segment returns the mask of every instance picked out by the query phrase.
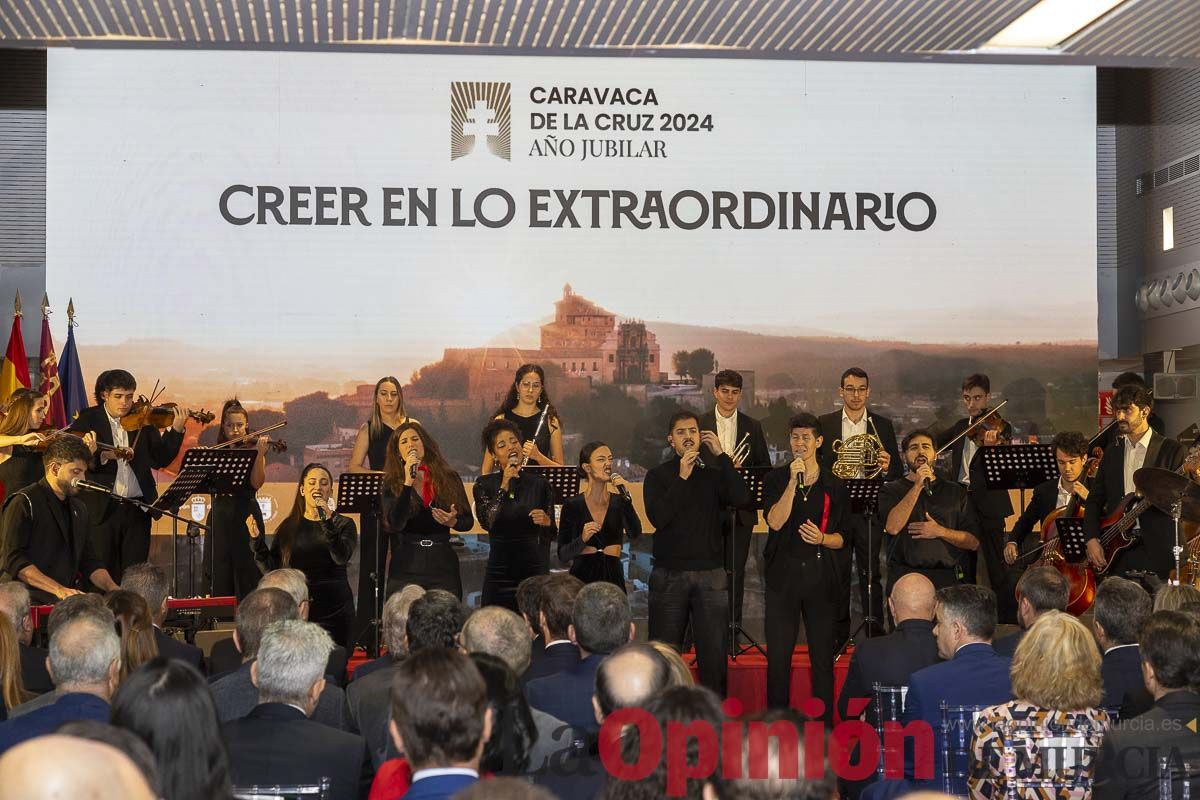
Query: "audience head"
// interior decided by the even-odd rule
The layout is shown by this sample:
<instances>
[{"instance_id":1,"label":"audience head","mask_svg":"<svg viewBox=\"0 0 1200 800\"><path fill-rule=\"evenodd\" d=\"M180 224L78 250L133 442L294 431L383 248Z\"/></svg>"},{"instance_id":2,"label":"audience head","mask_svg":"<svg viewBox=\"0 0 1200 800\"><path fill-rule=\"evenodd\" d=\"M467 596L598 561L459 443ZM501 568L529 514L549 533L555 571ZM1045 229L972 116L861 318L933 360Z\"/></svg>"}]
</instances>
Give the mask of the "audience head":
<instances>
[{"instance_id":1,"label":"audience head","mask_svg":"<svg viewBox=\"0 0 1200 800\"><path fill-rule=\"evenodd\" d=\"M695 685L695 679L691 670L687 665L678 651L664 642L656 640L651 640L647 643L661 656L666 660L670 669L670 685L691 687Z\"/></svg>"},{"instance_id":2,"label":"audience head","mask_svg":"<svg viewBox=\"0 0 1200 800\"><path fill-rule=\"evenodd\" d=\"M52 734L31 739L8 750L0 759L0 800L28 800L32 798L88 798L92 800L151 800L156 796L133 760L112 745L59 734ZM69 763L70 769L62 768Z\"/></svg>"},{"instance_id":3,"label":"audience head","mask_svg":"<svg viewBox=\"0 0 1200 800\"><path fill-rule=\"evenodd\" d=\"M389 596L383 607L383 628L382 637L389 654L396 660L406 654L406 629L411 606L417 599L425 594L425 589L416 584L406 584L402 590Z\"/></svg>"},{"instance_id":4,"label":"audience head","mask_svg":"<svg viewBox=\"0 0 1200 800\"><path fill-rule=\"evenodd\" d=\"M499 658L518 676L523 675L531 663L531 641L527 634L528 629L523 619L513 611L499 606L486 606L472 613L462 628L461 643L466 652L470 654L483 653Z\"/></svg>"},{"instance_id":5,"label":"audience head","mask_svg":"<svg viewBox=\"0 0 1200 800\"><path fill-rule=\"evenodd\" d=\"M397 667L391 690L392 715L389 730L398 751L405 753L414 771L427 768L466 767L477 768L484 745L490 735L492 720L486 684L474 662L456 649L432 647L413 651Z\"/></svg>"},{"instance_id":6,"label":"audience head","mask_svg":"<svg viewBox=\"0 0 1200 800\"><path fill-rule=\"evenodd\" d=\"M95 613L84 613L61 622L51 634L48 661L49 671L59 693L82 692L94 694L107 701L119 682L121 671L121 643L110 617L108 621Z\"/></svg>"},{"instance_id":7,"label":"audience head","mask_svg":"<svg viewBox=\"0 0 1200 800\"><path fill-rule=\"evenodd\" d=\"M310 600L307 579L302 571L292 568L281 568L266 573L259 581L257 588L274 588L282 590L291 596L297 606L300 620L308 620L310 608Z\"/></svg>"},{"instance_id":8,"label":"audience head","mask_svg":"<svg viewBox=\"0 0 1200 800\"><path fill-rule=\"evenodd\" d=\"M1016 595L1018 599L1018 618L1022 628L1029 628L1037 617L1049 611L1065 611L1069 600L1069 585L1062 573L1050 566L1030 566L1019 579L1016 588Z\"/></svg>"},{"instance_id":9,"label":"audience head","mask_svg":"<svg viewBox=\"0 0 1200 800\"><path fill-rule=\"evenodd\" d=\"M154 624L160 625L166 616L169 593L169 585L164 571L153 563L144 562L127 567L122 574L121 589L131 592L143 598L150 610Z\"/></svg>"},{"instance_id":10,"label":"audience head","mask_svg":"<svg viewBox=\"0 0 1200 800\"><path fill-rule=\"evenodd\" d=\"M536 635L540 632L539 625L539 611L543 589L548 580L553 576L549 574L529 577L521 581L516 591L516 602L520 613L528 625L532 635Z\"/></svg>"},{"instance_id":11,"label":"audience head","mask_svg":"<svg viewBox=\"0 0 1200 800\"><path fill-rule=\"evenodd\" d=\"M997 607L995 593L989 588L971 584L961 584L940 589L936 594L935 624L934 631L940 656L944 659L952 659L959 648L967 644L978 642L991 642L997 622Z\"/></svg>"},{"instance_id":12,"label":"audience head","mask_svg":"<svg viewBox=\"0 0 1200 800\"><path fill-rule=\"evenodd\" d=\"M1163 585L1155 592L1153 600L1153 611L1180 611L1187 603L1200 602L1200 589L1188 584L1168 584Z\"/></svg>"},{"instance_id":13,"label":"audience head","mask_svg":"<svg viewBox=\"0 0 1200 800\"><path fill-rule=\"evenodd\" d=\"M1140 585L1124 578L1110 577L1101 582L1096 591L1093 624L1095 635L1103 649L1137 642L1139 633L1152 612L1152 600L1148 592Z\"/></svg>"},{"instance_id":14,"label":"audience head","mask_svg":"<svg viewBox=\"0 0 1200 800\"><path fill-rule=\"evenodd\" d=\"M1178 610L1195 618L1200 621L1200 601L1190 601L1183 604Z\"/></svg>"},{"instance_id":15,"label":"audience head","mask_svg":"<svg viewBox=\"0 0 1200 800\"><path fill-rule=\"evenodd\" d=\"M1186 690L1194 692L1200 691L1200 622L1194 617L1181 611L1160 611L1152 614L1143 627L1139 640L1144 681L1147 688L1156 699L1171 691Z\"/></svg>"},{"instance_id":16,"label":"audience head","mask_svg":"<svg viewBox=\"0 0 1200 800\"><path fill-rule=\"evenodd\" d=\"M65 736L109 745L128 757L138 769L156 798L164 797L155 757L147 743L137 735L128 730L109 723L96 720L78 720L62 724L55 733ZM170 800L174 800L174 796L166 795Z\"/></svg>"},{"instance_id":17,"label":"audience head","mask_svg":"<svg viewBox=\"0 0 1200 800\"><path fill-rule=\"evenodd\" d=\"M8 710L28 700L23 684L21 666L21 654L17 632L6 614L0 614L0 700Z\"/></svg>"},{"instance_id":18,"label":"audience head","mask_svg":"<svg viewBox=\"0 0 1200 800\"><path fill-rule=\"evenodd\" d=\"M257 657L251 668L251 677L258 689L260 703L283 703L299 706L310 717L325 686L324 674L329 655L334 646L328 633L316 624L296 619L272 623L263 633Z\"/></svg>"},{"instance_id":19,"label":"audience head","mask_svg":"<svg viewBox=\"0 0 1200 800\"><path fill-rule=\"evenodd\" d=\"M569 629L571 625L575 598L583 587L583 583L576 577L567 573L556 573L548 576L540 594L538 624L547 646L554 641L569 640Z\"/></svg>"},{"instance_id":20,"label":"audience head","mask_svg":"<svg viewBox=\"0 0 1200 800\"><path fill-rule=\"evenodd\" d=\"M586 585L578 593L573 604L572 619L568 634L570 638L580 649L585 656L589 654L608 654L634 638L634 625L631 619L631 611L626 594L618 587L605 581L598 581Z\"/></svg>"},{"instance_id":21,"label":"audience head","mask_svg":"<svg viewBox=\"0 0 1200 800\"><path fill-rule=\"evenodd\" d=\"M643 707L653 698L674 684L671 667L667 660L649 643L631 642L623 645L601 662L596 673L593 704L597 722L603 723L604 719L618 709L625 708Z\"/></svg>"},{"instance_id":22,"label":"audience head","mask_svg":"<svg viewBox=\"0 0 1200 800\"><path fill-rule=\"evenodd\" d=\"M298 607L291 595L278 588L260 588L251 592L238 604L235 620L235 643L245 661L255 658L258 653L263 634L267 627L274 622L299 619Z\"/></svg>"},{"instance_id":23,"label":"audience head","mask_svg":"<svg viewBox=\"0 0 1200 800\"><path fill-rule=\"evenodd\" d=\"M748 726L741 731L742 766L739 777L726 780L719 793L720 800L827 800L834 796L834 783L827 773L818 778L807 775L804 729L805 720L792 709L766 711L749 718L748 723L767 726L765 763L752 761L763 758L761 749L751 744ZM765 776L758 773L764 765L766 769Z\"/></svg>"},{"instance_id":24,"label":"audience head","mask_svg":"<svg viewBox=\"0 0 1200 800\"><path fill-rule=\"evenodd\" d=\"M406 628L406 649L409 654L424 648L455 648L457 635L465 622L466 610L462 603L452 594L444 590L434 589L427 592L412 603L410 608Z\"/></svg>"},{"instance_id":25,"label":"audience head","mask_svg":"<svg viewBox=\"0 0 1200 800\"><path fill-rule=\"evenodd\" d=\"M121 680L125 679L131 672L158 655L158 649L150 609L145 599L130 591L118 590L109 593L105 599L106 606L113 612L121 643Z\"/></svg>"},{"instance_id":26,"label":"audience head","mask_svg":"<svg viewBox=\"0 0 1200 800\"><path fill-rule=\"evenodd\" d=\"M95 594L86 593L68 597L58 602L54 607L47 620L47 632L49 636L53 636L58 627L70 620L80 617L89 617L111 628L116 624L115 618L111 610L105 604L102 596Z\"/></svg>"},{"instance_id":27,"label":"audience head","mask_svg":"<svg viewBox=\"0 0 1200 800\"><path fill-rule=\"evenodd\" d=\"M111 723L140 736L152 750L165 797L171 800L208 800L212 798L229 798L231 794L228 756L221 736L216 708L205 678L192 666L179 660L157 657L127 677L113 697Z\"/></svg>"},{"instance_id":28,"label":"audience head","mask_svg":"<svg viewBox=\"0 0 1200 800\"><path fill-rule=\"evenodd\" d=\"M1050 610L1038 616L1017 646L1010 670L1013 692L1016 698L1042 708L1063 711L1078 711L1098 706L1103 696L1101 673L1101 657L1087 628L1073 616L1060 611Z\"/></svg>"},{"instance_id":29,"label":"audience head","mask_svg":"<svg viewBox=\"0 0 1200 800\"><path fill-rule=\"evenodd\" d=\"M16 580L0 583L0 613L8 617L20 642L26 645L31 644L33 631L30 594L25 584Z\"/></svg>"},{"instance_id":30,"label":"audience head","mask_svg":"<svg viewBox=\"0 0 1200 800\"><path fill-rule=\"evenodd\" d=\"M476 781L453 795L452 800L556 800L556 796L547 790L522 778L497 776L484 781Z\"/></svg>"},{"instance_id":31,"label":"audience head","mask_svg":"<svg viewBox=\"0 0 1200 800\"><path fill-rule=\"evenodd\" d=\"M912 619L933 621L936 602L936 591L931 581L921 573L913 572L904 575L895 582L888 600L889 609L896 624Z\"/></svg>"},{"instance_id":32,"label":"audience head","mask_svg":"<svg viewBox=\"0 0 1200 800\"><path fill-rule=\"evenodd\" d=\"M523 774L529 765L530 751L537 737L537 730L519 678L502 659L488 654L476 652L469 655L487 686L488 706L492 715L492 729L483 750L479 767L481 772L516 774Z\"/></svg>"}]
</instances>

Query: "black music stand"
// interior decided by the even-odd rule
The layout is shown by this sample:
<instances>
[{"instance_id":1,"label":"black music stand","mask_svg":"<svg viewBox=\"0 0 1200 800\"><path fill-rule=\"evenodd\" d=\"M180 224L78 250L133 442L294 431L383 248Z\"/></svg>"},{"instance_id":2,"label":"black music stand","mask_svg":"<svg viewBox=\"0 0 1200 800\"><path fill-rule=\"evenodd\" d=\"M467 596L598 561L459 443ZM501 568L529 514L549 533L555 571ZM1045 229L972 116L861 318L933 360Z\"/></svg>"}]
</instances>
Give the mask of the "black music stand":
<instances>
[{"instance_id":1,"label":"black music stand","mask_svg":"<svg viewBox=\"0 0 1200 800\"><path fill-rule=\"evenodd\" d=\"M1060 474L1055 457L1054 447L1050 444L1025 444L1021 445L998 445L981 448L979 452L984 472L986 487L990 490L1006 490L1017 489L1022 492L1021 499L1024 506L1024 492L1048 480L1057 479Z\"/></svg>"},{"instance_id":2,"label":"black music stand","mask_svg":"<svg viewBox=\"0 0 1200 800\"><path fill-rule=\"evenodd\" d=\"M580 493L581 476L578 468L573 466L556 466L526 465L521 471L540 476L549 483L552 490L555 504L561 506L568 499Z\"/></svg>"},{"instance_id":3,"label":"black music stand","mask_svg":"<svg viewBox=\"0 0 1200 800\"><path fill-rule=\"evenodd\" d=\"M847 647L852 644L857 634L865 628L869 639L874 624L882 627L882 621L873 617L871 611L873 607L873 572L877 565L878 557L871 557L873 534L873 523L878 511L878 499L879 491L886 481L882 479L846 479L844 482L848 491L851 513L862 514L866 519L868 530L868 585L867 589L868 601L859 625L841 645L835 657L835 663L844 653Z\"/></svg>"},{"instance_id":4,"label":"black music stand","mask_svg":"<svg viewBox=\"0 0 1200 800\"><path fill-rule=\"evenodd\" d=\"M380 472L344 473L339 475L336 505L339 514L358 513L361 520L371 516L374 520L376 544L372 577L372 617L369 623L373 633L369 655L373 658L379 658L382 626L382 594L380 590L383 566L380 561L381 507L384 473ZM360 556L360 570L364 566Z\"/></svg>"},{"instance_id":5,"label":"black music stand","mask_svg":"<svg viewBox=\"0 0 1200 800\"><path fill-rule=\"evenodd\" d=\"M746 632L736 617L736 600L737 592L735 560L737 514L738 510L748 510L752 507L756 512L762 509L765 476L775 467L769 466L745 466L735 468L735 472L741 477L748 487L751 498L749 506L729 509L729 521L727 542L728 558L726 565L729 588L729 653L731 660L736 661L738 656L755 648L764 658L766 654L765 648ZM738 642L739 636L745 639L748 643L745 647L740 647Z\"/></svg>"},{"instance_id":6,"label":"black music stand","mask_svg":"<svg viewBox=\"0 0 1200 800\"><path fill-rule=\"evenodd\" d=\"M1055 521L1056 532L1059 540L1058 545L1065 559L1069 564L1086 561L1087 551L1086 546L1087 542L1083 519L1060 516Z\"/></svg>"},{"instance_id":7,"label":"black music stand","mask_svg":"<svg viewBox=\"0 0 1200 800\"><path fill-rule=\"evenodd\" d=\"M210 533L210 526L179 516L176 512L194 494L230 494L250 486L250 474L257 455L257 450L215 450L194 447L184 454L179 473L171 484L150 507L150 511L168 516L186 524L185 535L188 540L188 597L195 597L195 545L201 530ZM177 554L177 531L173 530L172 547L173 596L178 597Z\"/></svg>"}]
</instances>

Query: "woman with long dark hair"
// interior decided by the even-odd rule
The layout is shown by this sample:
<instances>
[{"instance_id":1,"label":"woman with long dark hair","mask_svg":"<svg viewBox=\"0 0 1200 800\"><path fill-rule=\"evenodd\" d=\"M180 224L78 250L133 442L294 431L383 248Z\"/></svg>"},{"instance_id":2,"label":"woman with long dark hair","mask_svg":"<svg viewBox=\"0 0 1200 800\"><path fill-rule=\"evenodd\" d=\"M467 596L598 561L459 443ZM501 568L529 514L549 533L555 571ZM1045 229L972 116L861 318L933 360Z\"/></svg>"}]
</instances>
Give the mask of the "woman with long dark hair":
<instances>
[{"instance_id":1,"label":"woman with long dark hair","mask_svg":"<svg viewBox=\"0 0 1200 800\"><path fill-rule=\"evenodd\" d=\"M155 758L164 800L232 800L228 755L221 736L215 704L205 679L194 667L180 660L157 657L130 675L122 684L113 697L110 723L135 734L149 746Z\"/></svg>"},{"instance_id":2,"label":"woman with long dark hair","mask_svg":"<svg viewBox=\"0 0 1200 800\"><path fill-rule=\"evenodd\" d=\"M521 775L528 771L530 764L530 752L537 739L537 729L529 706L524 696L519 678L503 660L491 654L477 652L469 654L487 685L488 703L492 711L492 733L484 747L479 767L480 774L504 775Z\"/></svg>"},{"instance_id":3,"label":"woman with long dark hair","mask_svg":"<svg viewBox=\"0 0 1200 800\"><path fill-rule=\"evenodd\" d=\"M122 682L134 671L159 655L150 608L145 599L132 591L124 590L117 590L109 593L105 598L105 605L114 615L121 645L121 659L120 678Z\"/></svg>"},{"instance_id":4,"label":"woman with long dark hair","mask_svg":"<svg viewBox=\"0 0 1200 800\"><path fill-rule=\"evenodd\" d=\"M561 513L558 543L558 555L562 564L571 563L570 573L585 583L607 581L625 590L625 582L621 559L622 547L627 536L631 541L642 534L641 522L630 495L621 493L621 487L628 485L625 479L613 471L614 458L611 450L605 443L596 441L582 447L579 458L579 470L585 481L583 491L565 502Z\"/></svg>"},{"instance_id":5,"label":"woman with long dark hair","mask_svg":"<svg viewBox=\"0 0 1200 800\"><path fill-rule=\"evenodd\" d=\"M16 629L6 614L0 614L0 701L0 720L5 720L10 709L31 699L33 695L25 690L22 679L21 656L20 645Z\"/></svg>"},{"instance_id":6,"label":"woman with long dark hair","mask_svg":"<svg viewBox=\"0 0 1200 800\"><path fill-rule=\"evenodd\" d=\"M436 442L419 423L410 420L397 428L388 445L384 471L383 510L391 548L391 558L387 583L388 596L413 582L427 589L444 589L462 598L462 584L458 558L449 541L451 529L462 532L470 530L475 522L461 477L446 462Z\"/></svg>"},{"instance_id":7,"label":"woman with long dark hair","mask_svg":"<svg viewBox=\"0 0 1200 800\"><path fill-rule=\"evenodd\" d=\"M250 475L249 486L235 493L214 495L208 522L210 526L208 545L205 549L205 564L213 596L236 596L239 602L256 587L260 574L253 557L244 520L252 517L260 534L265 531L265 525L255 492L265 483L266 452L269 446L268 436L261 436L255 441L248 441L245 446L253 448L258 452ZM249 431L248 412L236 398L225 402L222 409L217 445L245 436Z\"/></svg>"},{"instance_id":8,"label":"woman with long dark hair","mask_svg":"<svg viewBox=\"0 0 1200 800\"><path fill-rule=\"evenodd\" d=\"M290 513L280 524L269 548L250 516L246 521L255 560L262 574L285 566L303 571L307 580L310 600L309 620L323 627L337 644L349 649L350 630L354 617L354 602L346 567L357 546L357 530L352 519L329 511L328 502L333 486L332 474L321 464L313 463L304 467L297 485L297 492Z\"/></svg>"},{"instance_id":9,"label":"woman with long dark hair","mask_svg":"<svg viewBox=\"0 0 1200 800\"><path fill-rule=\"evenodd\" d=\"M38 448L45 436L38 432L44 422L48 412L49 400L47 396L33 389L19 388L11 395L0 420L0 500L40 480L44 475L43 454ZM95 436L90 434L83 439L91 451L95 451Z\"/></svg>"},{"instance_id":10,"label":"woman with long dark hair","mask_svg":"<svg viewBox=\"0 0 1200 800\"><path fill-rule=\"evenodd\" d=\"M527 457L531 463L544 466L560 466L565 463L561 420L547 393L543 368L535 364L524 364L517 369L513 382L504 400L492 415L495 420L506 420L516 425L520 431L523 444L523 457ZM481 475L489 475L494 465L494 460L491 452L485 449L481 469Z\"/></svg>"}]
</instances>

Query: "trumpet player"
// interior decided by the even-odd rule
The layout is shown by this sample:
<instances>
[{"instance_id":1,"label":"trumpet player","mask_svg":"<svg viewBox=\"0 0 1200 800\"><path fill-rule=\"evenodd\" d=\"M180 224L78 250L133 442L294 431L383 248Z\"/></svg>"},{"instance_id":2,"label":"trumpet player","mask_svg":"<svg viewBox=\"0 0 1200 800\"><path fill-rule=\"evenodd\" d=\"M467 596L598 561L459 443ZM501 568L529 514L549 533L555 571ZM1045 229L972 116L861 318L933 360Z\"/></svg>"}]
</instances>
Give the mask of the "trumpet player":
<instances>
[{"instance_id":1,"label":"trumpet player","mask_svg":"<svg viewBox=\"0 0 1200 800\"><path fill-rule=\"evenodd\" d=\"M874 464L864 462L850 478L879 478L889 481L902 477L903 467L892 420L867 409L870 392L869 376L861 367L847 368L841 376L839 390L843 408L820 416L819 421L823 442L820 454L822 465L829 471L839 462L846 463L837 451L852 441L865 442L875 454ZM836 584L834 642L844 642L850 630L850 579L852 567L857 570L861 607L870 620L866 627L868 637L883 634L883 594L880 576L880 554L883 535L882 526L872 521L870 525L865 514L848 513L843 530L847 545L835 557L839 578ZM847 446L846 453L856 450Z\"/></svg>"},{"instance_id":2,"label":"trumpet player","mask_svg":"<svg viewBox=\"0 0 1200 800\"><path fill-rule=\"evenodd\" d=\"M743 376L735 370L722 370L715 375L713 394L715 407L700 418L700 430L715 432L724 452L729 454L735 468L746 466L770 466L770 456L760 422L738 411L743 389ZM734 516L733 531L728 531L729 523L724 522L726 549L725 564L732 564L731 600L737 623L741 625L743 604L745 569L753 530L758 518L757 510L751 505L738 509Z\"/></svg>"}]
</instances>

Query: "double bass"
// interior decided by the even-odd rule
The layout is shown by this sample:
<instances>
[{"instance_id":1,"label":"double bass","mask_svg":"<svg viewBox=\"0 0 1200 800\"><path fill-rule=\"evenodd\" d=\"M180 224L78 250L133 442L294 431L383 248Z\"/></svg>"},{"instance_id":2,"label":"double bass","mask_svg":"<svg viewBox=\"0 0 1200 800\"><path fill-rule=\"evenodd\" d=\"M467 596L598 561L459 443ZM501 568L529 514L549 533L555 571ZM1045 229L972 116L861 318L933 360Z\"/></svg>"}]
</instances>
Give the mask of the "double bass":
<instances>
[{"instance_id":1,"label":"double bass","mask_svg":"<svg viewBox=\"0 0 1200 800\"><path fill-rule=\"evenodd\" d=\"M1068 503L1051 511L1042 522L1041 529L1042 553L1035 565L1050 567L1061 573L1068 583L1068 599L1067 612L1078 617L1090 609L1094 601L1097 585L1095 572L1086 560L1075 562L1068 562L1060 544L1057 523L1060 518L1081 519L1084 515L1083 502L1079 495L1073 491ZM1099 457L1092 456L1087 461L1077 481L1090 480L1095 476L1100 461Z\"/></svg>"}]
</instances>

